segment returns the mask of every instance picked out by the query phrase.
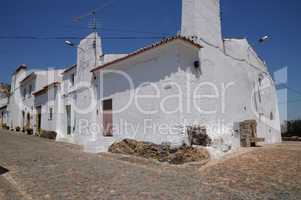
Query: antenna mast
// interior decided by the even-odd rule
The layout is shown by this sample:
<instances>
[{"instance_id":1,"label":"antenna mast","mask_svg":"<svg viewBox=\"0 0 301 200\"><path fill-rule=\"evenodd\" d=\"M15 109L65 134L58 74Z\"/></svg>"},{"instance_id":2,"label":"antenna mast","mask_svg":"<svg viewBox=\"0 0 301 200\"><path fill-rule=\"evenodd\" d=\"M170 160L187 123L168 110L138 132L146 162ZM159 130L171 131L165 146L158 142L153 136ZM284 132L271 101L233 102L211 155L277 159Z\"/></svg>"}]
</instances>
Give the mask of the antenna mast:
<instances>
[{"instance_id":1,"label":"antenna mast","mask_svg":"<svg viewBox=\"0 0 301 200\"><path fill-rule=\"evenodd\" d=\"M75 18L75 22L78 22L85 18L90 17L92 17L92 23L90 27L89 25L89 29L91 26L91 30L92 29L94 34L93 45L95 59L95 63L94 64L96 68L97 66L97 58L98 60L97 51L97 24L96 13L97 9L95 9L93 10L87 14L82 16L77 17Z\"/></svg>"},{"instance_id":2,"label":"antenna mast","mask_svg":"<svg viewBox=\"0 0 301 200\"><path fill-rule=\"evenodd\" d=\"M97 43L97 29L96 12L94 9L91 14L93 18L93 21L92 28L94 32L94 38L93 45L95 56L94 54L95 58L95 67L97 67L97 58L98 60L97 51L97 47L96 49Z\"/></svg>"}]
</instances>

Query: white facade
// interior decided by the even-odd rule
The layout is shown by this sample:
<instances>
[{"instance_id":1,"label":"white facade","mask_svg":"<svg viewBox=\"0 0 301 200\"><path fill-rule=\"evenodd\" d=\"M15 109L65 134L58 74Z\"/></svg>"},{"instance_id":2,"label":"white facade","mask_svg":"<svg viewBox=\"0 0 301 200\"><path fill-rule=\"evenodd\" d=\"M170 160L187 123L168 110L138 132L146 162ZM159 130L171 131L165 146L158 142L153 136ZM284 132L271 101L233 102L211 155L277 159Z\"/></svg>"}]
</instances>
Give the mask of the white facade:
<instances>
[{"instance_id":1,"label":"white facade","mask_svg":"<svg viewBox=\"0 0 301 200\"><path fill-rule=\"evenodd\" d=\"M59 82L55 82L46 86L42 89L34 94L35 98L35 103L34 101L35 109L35 121L36 125L35 126L36 130L45 131L53 131L57 133L58 135L62 134L62 127L61 119L62 121L63 112L61 109L61 103L62 105L61 98L62 100L61 93L61 85Z\"/></svg>"},{"instance_id":2,"label":"white facade","mask_svg":"<svg viewBox=\"0 0 301 200\"><path fill-rule=\"evenodd\" d=\"M208 134L212 139L222 140L225 144L237 149L240 145L240 139L237 130L237 124L245 120L256 120L258 124L258 137L264 138L266 143L276 143L281 141L279 112L275 86L265 64L257 55L246 39L223 39L220 18L220 7L219 0L182 0L182 26L180 35L162 41L129 54L102 54L101 38L96 33L92 33L80 42L78 49L77 64L63 71L47 71L46 76L54 78L43 78L39 71L35 71L36 76L22 81L28 74L25 69L20 70L13 76L12 87L12 100L7 108L11 114L10 122L12 127L21 126L22 122L22 109L15 110L19 98L30 112L39 109L41 113L40 129L58 132L57 140L66 141L83 145L86 151L93 152L107 151L108 146L115 141L126 138L130 138L157 143L169 142L174 145L180 145L187 141L186 130L188 126L196 125L205 126ZM32 85L35 95L22 96L22 91ZM37 119L32 119L32 126L36 127ZM32 113L33 118L38 115ZM107 129L106 125L112 125Z\"/></svg>"},{"instance_id":3,"label":"white facade","mask_svg":"<svg viewBox=\"0 0 301 200\"><path fill-rule=\"evenodd\" d=\"M0 127L4 127L2 126L7 125L8 127L8 116L9 114L7 108L8 103L9 99L9 97L2 96L2 98L0 98Z\"/></svg>"},{"instance_id":4,"label":"white facade","mask_svg":"<svg viewBox=\"0 0 301 200\"><path fill-rule=\"evenodd\" d=\"M194 37L198 38L202 44L205 43L210 44L221 49L223 48L223 44L221 24L220 15L220 0L182 0L182 13L181 30L181 34L185 36Z\"/></svg>"},{"instance_id":5,"label":"white facade","mask_svg":"<svg viewBox=\"0 0 301 200\"><path fill-rule=\"evenodd\" d=\"M20 109L22 104L21 97L20 83L27 75L27 68L25 65L21 65L15 72L12 76L11 81L11 86L10 97L8 107L8 111L9 115L8 120L9 121L8 125L11 129L15 129L17 127L21 127L22 125L22 109Z\"/></svg>"},{"instance_id":6,"label":"white facade","mask_svg":"<svg viewBox=\"0 0 301 200\"><path fill-rule=\"evenodd\" d=\"M274 83L265 65L245 39L231 39L223 40L222 35L220 17L220 6L218 0L183 0L182 13L182 35L189 38L204 48L198 49L183 43L180 39L152 48L147 48L144 52L136 54L125 59L120 59L109 64L104 64L94 72L98 78L95 84L98 96L97 120L102 127L103 119L102 101L109 99L112 103L113 139L131 138L158 143L169 142L176 146L186 141L185 126L197 125L206 126L209 136L213 139L223 140L225 144L235 148L240 147L240 138L236 131L238 122L254 119L258 122L258 137L265 139L265 143L276 143L281 141L278 105ZM140 103L130 101L132 93L137 98L137 88L143 95L151 95L156 97L142 99ZM107 70L116 70L129 76L133 85L118 73L108 73ZM163 134L157 129L163 124L172 129ZM198 60L200 64L197 72L194 64ZM181 95L176 98L168 98L179 93L181 90ZM181 110L177 101L181 101ZM125 124L132 126L129 130ZM140 112L145 109L150 112ZM126 107L121 113L119 110ZM105 130L101 130L101 136ZM192 108L186 105L193 105Z\"/></svg>"},{"instance_id":7,"label":"white facade","mask_svg":"<svg viewBox=\"0 0 301 200\"><path fill-rule=\"evenodd\" d=\"M35 110L35 98L33 95L33 93L40 90L44 87L50 83L54 81L60 81L60 74L63 70L52 70L54 69L46 70L38 70L28 71L26 66L20 66L12 76L11 90L11 94L9 99L8 110L9 117L8 118L8 125L13 129L19 128L23 130L29 129L33 129L35 131L36 127Z\"/></svg>"}]
</instances>

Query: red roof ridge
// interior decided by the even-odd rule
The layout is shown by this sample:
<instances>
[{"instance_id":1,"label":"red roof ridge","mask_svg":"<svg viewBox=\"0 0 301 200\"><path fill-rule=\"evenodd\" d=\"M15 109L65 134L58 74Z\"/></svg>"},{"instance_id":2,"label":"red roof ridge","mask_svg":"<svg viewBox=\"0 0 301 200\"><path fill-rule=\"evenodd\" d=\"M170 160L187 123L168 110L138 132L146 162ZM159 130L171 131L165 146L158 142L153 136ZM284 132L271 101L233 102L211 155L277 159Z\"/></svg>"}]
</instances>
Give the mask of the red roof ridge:
<instances>
[{"instance_id":1,"label":"red roof ridge","mask_svg":"<svg viewBox=\"0 0 301 200\"><path fill-rule=\"evenodd\" d=\"M91 70L91 72L93 72L106 67L113 64L127 59L131 57L139 54L149 50L160 46L175 40L179 39L189 43L197 47L198 48L202 48L202 46L191 39L187 37L181 35L178 35L167 38L164 38L164 39L160 41L144 47L137 50L129 54L128 55L112 61L99 66Z\"/></svg>"}]
</instances>

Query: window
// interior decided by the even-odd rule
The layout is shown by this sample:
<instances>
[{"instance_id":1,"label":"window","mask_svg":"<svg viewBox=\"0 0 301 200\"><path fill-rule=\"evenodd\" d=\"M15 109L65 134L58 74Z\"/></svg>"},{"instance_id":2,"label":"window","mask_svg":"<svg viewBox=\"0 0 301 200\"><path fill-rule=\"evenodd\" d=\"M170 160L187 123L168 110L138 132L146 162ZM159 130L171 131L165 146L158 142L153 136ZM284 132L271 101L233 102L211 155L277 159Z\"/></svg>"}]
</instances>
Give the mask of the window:
<instances>
[{"instance_id":1,"label":"window","mask_svg":"<svg viewBox=\"0 0 301 200\"><path fill-rule=\"evenodd\" d=\"M260 76L259 74L258 82L259 86L258 87L258 97L260 104L262 101L261 92L262 82L264 78L262 74Z\"/></svg>"},{"instance_id":2,"label":"window","mask_svg":"<svg viewBox=\"0 0 301 200\"><path fill-rule=\"evenodd\" d=\"M274 120L274 116L272 111L270 114L270 120Z\"/></svg>"},{"instance_id":3,"label":"window","mask_svg":"<svg viewBox=\"0 0 301 200\"><path fill-rule=\"evenodd\" d=\"M71 86L74 86L75 79L75 75L73 74L71 74L71 76L70 80Z\"/></svg>"},{"instance_id":4,"label":"window","mask_svg":"<svg viewBox=\"0 0 301 200\"><path fill-rule=\"evenodd\" d=\"M259 85L260 86L262 86L263 77L261 75L258 79Z\"/></svg>"},{"instance_id":5,"label":"window","mask_svg":"<svg viewBox=\"0 0 301 200\"><path fill-rule=\"evenodd\" d=\"M31 95L32 91L32 85L29 85L29 95Z\"/></svg>"},{"instance_id":6,"label":"window","mask_svg":"<svg viewBox=\"0 0 301 200\"><path fill-rule=\"evenodd\" d=\"M26 96L26 88L24 88L23 91L23 98L27 97Z\"/></svg>"},{"instance_id":7,"label":"window","mask_svg":"<svg viewBox=\"0 0 301 200\"><path fill-rule=\"evenodd\" d=\"M49 111L49 120L52 120L53 118L53 108L50 108Z\"/></svg>"}]
</instances>

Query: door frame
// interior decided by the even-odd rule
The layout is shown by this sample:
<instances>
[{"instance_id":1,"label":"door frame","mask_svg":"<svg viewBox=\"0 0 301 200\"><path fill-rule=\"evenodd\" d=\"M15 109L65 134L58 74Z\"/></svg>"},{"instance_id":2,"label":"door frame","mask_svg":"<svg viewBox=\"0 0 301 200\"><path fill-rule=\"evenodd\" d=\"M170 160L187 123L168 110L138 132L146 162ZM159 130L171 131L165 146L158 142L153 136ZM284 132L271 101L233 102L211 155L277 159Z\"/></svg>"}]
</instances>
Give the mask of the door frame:
<instances>
[{"instance_id":1,"label":"door frame","mask_svg":"<svg viewBox=\"0 0 301 200\"><path fill-rule=\"evenodd\" d=\"M36 106L36 130L39 134L41 132L42 118L42 106Z\"/></svg>"},{"instance_id":2,"label":"door frame","mask_svg":"<svg viewBox=\"0 0 301 200\"><path fill-rule=\"evenodd\" d=\"M112 114L113 108L113 99L111 98L109 99L103 99L102 102L103 118L102 117L103 136L106 137L113 137L113 112Z\"/></svg>"},{"instance_id":3,"label":"door frame","mask_svg":"<svg viewBox=\"0 0 301 200\"><path fill-rule=\"evenodd\" d=\"M67 105L65 106L66 114L66 118L67 132L66 130L67 135L72 135L72 120L71 109L71 105Z\"/></svg>"}]
</instances>

